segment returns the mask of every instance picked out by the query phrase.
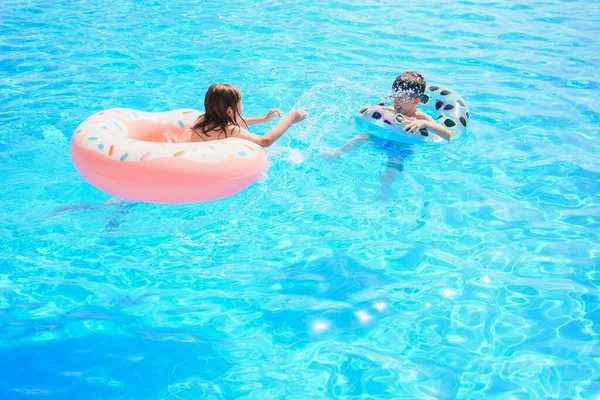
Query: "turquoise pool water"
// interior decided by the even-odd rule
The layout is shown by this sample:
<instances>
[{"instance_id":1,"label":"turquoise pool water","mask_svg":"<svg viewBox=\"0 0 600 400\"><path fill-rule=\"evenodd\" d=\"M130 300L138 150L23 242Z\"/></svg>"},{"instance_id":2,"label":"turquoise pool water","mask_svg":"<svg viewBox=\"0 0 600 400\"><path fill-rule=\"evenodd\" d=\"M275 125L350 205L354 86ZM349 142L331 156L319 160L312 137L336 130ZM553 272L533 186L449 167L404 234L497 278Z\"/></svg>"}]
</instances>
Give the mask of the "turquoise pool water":
<instances>
[{"instance_id":1,"label":"turquoise pool water","mask_svg":"<svg viewBox=\"0 0 600 400\"><path fill-rule=\"evenodd\" d=\"M242 0L228 4L215 1L77 1L5 0L0 7L0 332L0 399L222 399L415 398L594 399L600 395L599 229L600 225L600 109L600 15L597 2L550 1L408 1L396 6L377 1L290 2ZM234 83L243 90L246 114L261 115L271 108L306 108L312 115L271 148L269 176L235 197L212 203L181 206L134 204L101 205L111 198L81 180L70 161L68 141L76 126L90 114L112 106L158 111L182 107L201 108L206 87L219 80ZM347 122L356 108L385 94L396 75L406 69L419 69L427 79L458 90L469 103L472 115L471 132L447 146L418 148L405 160L405 176L396 178L388 199L382 198L380 179L387 153L369 145L332 162L322 155L324 149L340 145L358 132Z\"/></svg>"}]
</instances>

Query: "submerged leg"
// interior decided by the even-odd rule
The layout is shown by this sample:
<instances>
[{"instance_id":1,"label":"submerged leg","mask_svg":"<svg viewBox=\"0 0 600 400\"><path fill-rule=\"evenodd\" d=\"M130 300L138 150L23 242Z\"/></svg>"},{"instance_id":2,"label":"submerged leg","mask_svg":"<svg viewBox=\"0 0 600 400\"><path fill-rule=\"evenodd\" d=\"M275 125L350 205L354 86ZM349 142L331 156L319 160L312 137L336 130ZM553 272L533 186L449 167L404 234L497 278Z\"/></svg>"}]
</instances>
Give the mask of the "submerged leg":
<instances>
[{"instance_id":1,"label":"submerged leg","mask_svg":"<svg viewBox=\"0 0 600 400\"><path fill-rule=\"evenodd\" d=\"M399 154L389 152L385 170L380 174L381 192L380 199L385 200L390 197L391 189L392 184L398 174L403 174L404 170L404 166L403 159Z\"/></svg>"}]
</instances>

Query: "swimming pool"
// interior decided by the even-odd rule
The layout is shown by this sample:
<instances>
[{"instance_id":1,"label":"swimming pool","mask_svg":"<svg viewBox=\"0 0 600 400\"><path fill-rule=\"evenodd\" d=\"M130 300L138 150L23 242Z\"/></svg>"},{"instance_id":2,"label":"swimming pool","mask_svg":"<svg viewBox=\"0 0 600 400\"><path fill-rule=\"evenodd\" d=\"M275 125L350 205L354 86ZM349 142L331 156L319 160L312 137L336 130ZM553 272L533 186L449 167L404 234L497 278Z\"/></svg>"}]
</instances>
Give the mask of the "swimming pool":
<instances>
[{"instance_id":1,"label":"swimming pool","mask_svg":"<svg viewBox=\"0 0 600 400\"><path fill-rule=\"evenodd\" d=\"M410 1L396 8L375 1L293 2L242 0L226 8L222 2L115 0L110 7L91 1L7 0L0 9L0 207L0 398L220 399L239 398L405 398L591 399L600 394L599 293L600 164L599 160L600 16L595 2ZM244 93L245 113L261 115L271 108L304 107L312 114L271 149L269 176L235 197L212 203L181 206L142 204L100 205L111 198L88 185L77 175L69 158L68 141L78 123L98 110L119 106L152 111L189 107L200 108L207 85L220 81L235 83ZM368 145L331 163L321 150L340 145L358 132L348 122L355 108L384 94L399 71L419 69L429 81L444 84L463 94L472 110L471 132L454 143L437 148L418 148L405 161L406 176L395 180L389 199L379 198L386 153Z\"/></svg>"}]
</instances>

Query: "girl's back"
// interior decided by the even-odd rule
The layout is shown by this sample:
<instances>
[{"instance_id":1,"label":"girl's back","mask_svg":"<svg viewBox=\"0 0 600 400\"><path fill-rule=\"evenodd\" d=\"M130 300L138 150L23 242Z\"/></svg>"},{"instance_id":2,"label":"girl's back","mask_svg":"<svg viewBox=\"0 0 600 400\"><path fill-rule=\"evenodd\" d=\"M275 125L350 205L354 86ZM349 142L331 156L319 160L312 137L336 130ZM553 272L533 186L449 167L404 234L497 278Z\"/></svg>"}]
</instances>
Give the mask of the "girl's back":
<instances>
[{"instance_id":1,"label":"girl's back","mask_svg":"<svg viewBox=\"0 0 600 400\"><path fill-rule=\"evenodd\" d=\"M184 132L180 135L177 141L180 142L205 142L218 140L233 136L234 132L234 126L227 126L226 131L220 130L212 130L205 133L199 129L195 129L191 127L186 128Z\"/></svg>"},{"instance_id":2,"label":"girl's back","mask_svg":"<svg viewBox=\"0 0 600 400\"><path fill-rule=\"evenodd\" d=\"M177 142L197 142L221 140L231 137L238 137L252 142L264 147L268 147L274 142L293 124L306 118L307 114L304 110L295 110L289 113L278 125L263 136L259 136L247 131L247 127L253 124L267 122L275 115L280 115L280 110L272 109L265 117L244 119L241 114L243 109L241 92L235 86L224 83L210 85L204 100L205 112L189 127L179 136Z\"/></svg>"}]
</instances>

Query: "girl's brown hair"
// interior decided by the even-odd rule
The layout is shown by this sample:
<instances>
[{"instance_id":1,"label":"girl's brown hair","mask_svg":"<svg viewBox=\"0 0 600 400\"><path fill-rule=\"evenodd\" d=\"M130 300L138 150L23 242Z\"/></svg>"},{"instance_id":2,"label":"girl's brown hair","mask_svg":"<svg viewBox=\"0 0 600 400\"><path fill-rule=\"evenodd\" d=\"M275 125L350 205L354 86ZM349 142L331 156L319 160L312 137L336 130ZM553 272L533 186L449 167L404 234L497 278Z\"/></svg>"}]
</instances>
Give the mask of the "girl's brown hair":
<instances>
[{"instance_id":1,"label":"girl's brown hair","mask_svg":"<svg viewBox=\"0 0 600 400\"><path fill-rule=\"evenodd\" d=\"M191 127L193 131L201 137L197 130L200 130L205 136L210 137L208 132L215 131L221 131L218 135L219 139L223 133L227 138L227 125L234 125L239 127L238 118L246 125L245 121L238 112L238 104L242 98L240 90L236 87L230 84L224 83L218 83L210 86L206 93L204 101L205 113L198 118ZM227 109L231 107L233 111L233 117L228 116Z\"/></svg>"}]
</instances>

